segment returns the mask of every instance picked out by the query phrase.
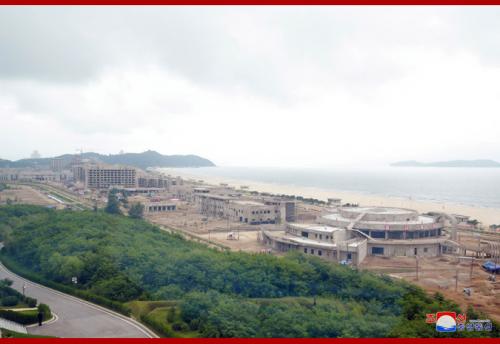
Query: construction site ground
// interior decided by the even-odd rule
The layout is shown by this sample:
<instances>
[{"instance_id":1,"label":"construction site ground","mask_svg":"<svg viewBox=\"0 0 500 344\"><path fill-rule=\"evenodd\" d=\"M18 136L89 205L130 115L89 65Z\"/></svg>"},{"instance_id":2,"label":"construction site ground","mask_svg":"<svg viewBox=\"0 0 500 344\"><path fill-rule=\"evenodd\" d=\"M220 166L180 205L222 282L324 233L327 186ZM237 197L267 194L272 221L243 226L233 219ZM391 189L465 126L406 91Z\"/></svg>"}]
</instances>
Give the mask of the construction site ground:
<instances>
[{"instance_id":1,"label":"construction site ground","mask_svg":"<svg viewBox=\"0 0 500 344\"><path fill-rule=\"evenodd\" d=\"M418 258L418 280L416 272L416 259L412 257L389 257L367 256L359 268L376 272L385 273L396 278L400 278L417 284L430 292L439 292L461 306L462 310L466 310L468 305L472 305L476 309L485 312L494 320L500 321L500 277L496 282L488 281L489 274L481 268L482 260L475 260L472 270L472 280L471 276L471 259L460 259L455 256L444 255L439 257ZM472 292L470 296L463 292L464 288L470 288ZM457 268L458 270L458 284L456 285Z\"/></svg>"},{"instance_id":2,"label":"construction site ground","mask_svg":"<svg viewBox=\"0 0 500 344\"><path fill-rule=\"evenodd\" d=\"M0 192L0 204L6 204L8 200L14 204L30 204L46 206L55 206L59 208L64 208L64 206L52 199L51 199L45 194L40 191L28 186L22 185L14 185L10 184L8 189L4 190Z\"/></svg>"}]
</instances>

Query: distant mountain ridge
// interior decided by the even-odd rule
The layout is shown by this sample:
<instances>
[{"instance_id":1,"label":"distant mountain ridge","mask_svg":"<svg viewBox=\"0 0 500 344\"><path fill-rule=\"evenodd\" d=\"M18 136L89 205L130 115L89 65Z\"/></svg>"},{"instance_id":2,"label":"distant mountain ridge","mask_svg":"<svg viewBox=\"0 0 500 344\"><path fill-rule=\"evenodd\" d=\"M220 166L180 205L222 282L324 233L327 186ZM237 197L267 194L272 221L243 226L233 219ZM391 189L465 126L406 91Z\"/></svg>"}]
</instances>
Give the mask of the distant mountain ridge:
<instances>
[{"instance_id":1,"label":"distant mountain ridge","mask_svg":"<svg viewBox=\"0 0 500 344\"><path fill-rule=\"evenodd\" d=\"M155 151L149 150L141 153L131 153L103 155L98 153L90 152L79 154L67 154L55 157L47 158L27 159L23 159L15 161L4 160L0 159L0 167L20 168L29 167L49 167L50 163L53 158L59 158L63 159L63 165L68 165L74 158L78 156L84 159L89 159L109 164L116 164L133 166L143 169L150 167L211 167L216 165L209 160L196 155L163 155Z\"/></svg>"},{"instance_id":2,"label":"distant mountain ridge","mask_svg":"<svg viewBox=\"0 0 500 344\"><path fill-rule=\"evenodd\" d=\"M496 161L492 160L484 159L479 159L477 160L453 160L449 161L429 162L428 163L411 160L407 161L401 161L390 164L390 166L399 167L472 167L470 168L479 167L500 167L500 163Z\"/></svg>"}]
</instances>

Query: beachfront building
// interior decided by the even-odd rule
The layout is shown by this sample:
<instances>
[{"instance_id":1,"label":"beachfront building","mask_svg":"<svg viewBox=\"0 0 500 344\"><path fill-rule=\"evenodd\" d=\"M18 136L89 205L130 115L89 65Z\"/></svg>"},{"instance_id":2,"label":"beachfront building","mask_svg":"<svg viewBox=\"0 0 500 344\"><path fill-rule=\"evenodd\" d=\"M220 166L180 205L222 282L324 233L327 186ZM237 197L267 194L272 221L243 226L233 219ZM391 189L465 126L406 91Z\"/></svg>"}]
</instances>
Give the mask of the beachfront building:
<instances>
[{"instance_id":1,"label":"beachfront building","mask_svg":"<svg viewBox=\"0 0 500 344\"><path fill-rule=\"evenodd\" d=\"M267 224L274 224L279 222L281 216L278 208L274 205L268 205L264 203L248 200L232 200L228 202L226 213L230 220L252 225Z\"/></svg>"},{"instance_id":2,"label":"beachfront building","mask_svg":"<svg viewBox=\"0 0 500 344\"><path fill-rule=\"evenodd\" d=\"M214 217L225 218L231 221L252 225L265 224L272 224L280 222L281 216L280 206L272 202L269 203L259 202L252 200L247 200L243 199L236 194L218 194L205 192L210 190L200 190L194 193L193 201L196 205L199 212L205 215Z\"/></svg>"},{"instance_id":3,"label":"beachfront building","mask_svg":"<svg viewBox=\"0 0 500 344\"><path fill-rule=\"evenodd\" d=\"M356 235L367 239L367 254L385 256L439 256L443 251L444 244L447 240L442 231L443 226L442 222L438 222L434 217L422 215L412 209L380 207L342 207L335 212L321 217L320 222L327 225L344 228Z\"/></svg>"},{"instance_id":4,"label":"beachfront building","mask_svg":"<svg viewBox=\"0 0 500 344\"><path fill-rule=\"evenodd\" d=\"M295 222L297 217L296 206L296 201L289 200L280 198L264 198L263 203L267 205L273 206L279 210L280 216L280 223L291 222Z\"/></svg>"},{"instance_id":5,"label":"beachfront building","mask_svg":"<svg viewBox=\"0 0 500 344\"><path fill-rule=\"evenodd\" d=\"M226 217L229 203L233 198L229 196L213 194L208 193L204 192L196 193L194 200L196 204L198 211L202 214L209 216L222 218Z\"/></svg>"},{"instance_id":6,"label":"beachfront building","mask_svg":"<svg viewBox=\"0 0 500 344\"><path fill-rule=\"evenodd\" d=\"M262 243L273 248L276 251L284 252L292 250L296 250L309 255L314 255L327 260L338 262L344 262L350 264L359 265L364 259L367 253L367 239L356 235L343 228L334 227L325 225L288 223L284 231L277 231L263 230L259 233L258 240Z\"/></svg>"}]
</instances>

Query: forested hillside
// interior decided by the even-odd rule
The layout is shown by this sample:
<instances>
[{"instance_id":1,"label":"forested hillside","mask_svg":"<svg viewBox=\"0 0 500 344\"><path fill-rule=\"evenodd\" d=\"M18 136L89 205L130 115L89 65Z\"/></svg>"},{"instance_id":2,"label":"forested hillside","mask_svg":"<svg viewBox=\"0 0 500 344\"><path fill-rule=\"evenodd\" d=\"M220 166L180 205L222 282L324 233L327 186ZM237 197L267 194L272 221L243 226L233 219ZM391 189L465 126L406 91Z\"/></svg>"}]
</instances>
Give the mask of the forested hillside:
<instances>
[{"instance_id":1,"label":"forested hillside","mask_svg":"<svg viewBox=\"0 0 500 344\"><path fill-rule=\"evenodd\" d=\"M72 276L78 277L77 288L120 302L138 299L147 300L178 300L181 312L182 324L204 336L224 337L239 336L330 336L436 336L432 326L424 323L425 313L443 310L458 310L457 306L439 296L429 297L420 289L406 283L341 266L297 253L281 258L263 254L221 252L167 233L144 221L98 212L57 211L33 206L0 206L0 235L5 245L2 254L45 278L70 286ZM307 302L300 297L308 297Z\"/></svg>"}]
</instances>

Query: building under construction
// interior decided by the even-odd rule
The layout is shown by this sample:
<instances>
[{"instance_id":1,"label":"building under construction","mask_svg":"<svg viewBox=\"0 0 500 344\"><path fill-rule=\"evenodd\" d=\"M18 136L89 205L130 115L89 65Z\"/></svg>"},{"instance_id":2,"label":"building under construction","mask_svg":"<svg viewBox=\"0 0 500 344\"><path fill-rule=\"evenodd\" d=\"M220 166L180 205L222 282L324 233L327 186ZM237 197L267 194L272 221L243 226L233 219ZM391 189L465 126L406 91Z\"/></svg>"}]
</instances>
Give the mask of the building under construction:
<instances>
[{"instance_id":1,"label":"building under construction","mask_svg":"<svg viewBox=\"0 0 500 344\"><path fill-rule=\"evenodd\" d=\"M366 255L395 256L440 256L449 240L442 230L444 225L434 217L420 215L416 211L408 209L380 207L340 207L335 211L322 216L317 220L322 224L288 224L284 232L276 231L262 231L259 240L279 251L298 250L330 260L351 262L356 265L361 263Z\"/></svg>"}]
</instances>

